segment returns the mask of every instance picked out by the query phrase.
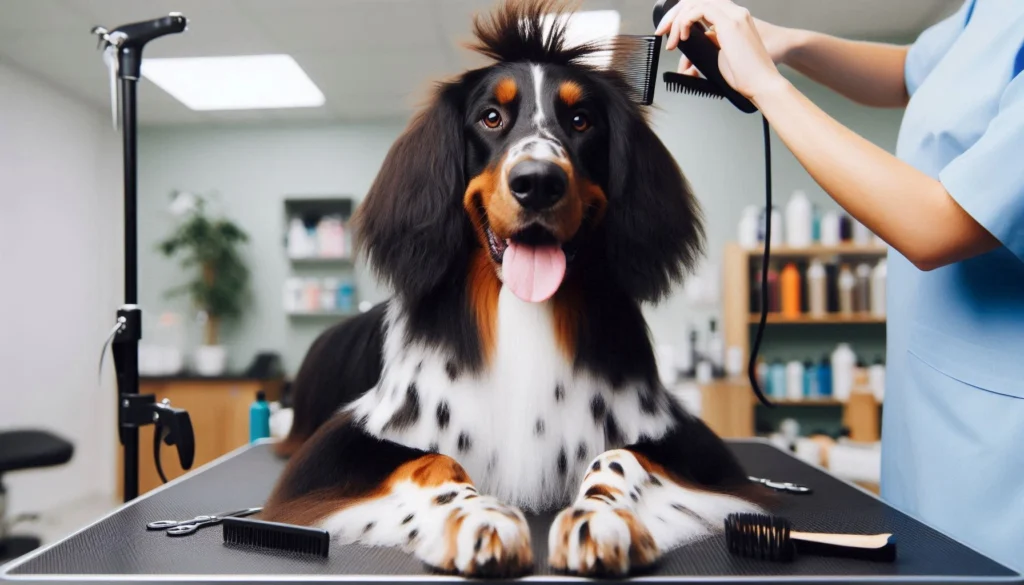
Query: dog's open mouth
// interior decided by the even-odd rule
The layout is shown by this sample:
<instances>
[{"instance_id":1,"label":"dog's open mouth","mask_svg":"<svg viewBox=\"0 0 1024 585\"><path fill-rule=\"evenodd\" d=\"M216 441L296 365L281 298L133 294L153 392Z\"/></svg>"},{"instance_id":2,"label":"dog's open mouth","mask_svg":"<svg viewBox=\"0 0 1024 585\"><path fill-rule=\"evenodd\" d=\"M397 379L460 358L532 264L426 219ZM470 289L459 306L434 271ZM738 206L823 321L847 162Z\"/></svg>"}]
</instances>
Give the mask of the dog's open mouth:
<instances>
[{"instance_id":1,"label":"dog's open mouth","mask_svg":"<svg viewBox=\"0 0 1024 585\"><path fill-rule=\"evenodd\" d=\"M489 251L493 260L502 267L501 272L503 283L519 298L528 302L541 302L550 298L559 288L565 277L567 262L573 258L575 249L574 242L560 243L550 231L540 225L535 224L517 232L507 239L500 238L491 229L489 224L485 219L483 227L487 238Z\"/></svg>"}]
</instances>

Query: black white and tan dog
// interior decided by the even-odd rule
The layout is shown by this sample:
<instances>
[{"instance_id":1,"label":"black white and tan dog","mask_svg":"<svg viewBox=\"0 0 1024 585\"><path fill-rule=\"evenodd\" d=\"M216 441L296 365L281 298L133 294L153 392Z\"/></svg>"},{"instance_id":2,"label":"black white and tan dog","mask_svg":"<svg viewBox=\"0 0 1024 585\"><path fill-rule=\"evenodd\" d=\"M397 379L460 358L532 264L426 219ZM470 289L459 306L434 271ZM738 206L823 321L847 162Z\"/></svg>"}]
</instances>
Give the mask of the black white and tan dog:
<instances>
[{"instance_id":1,"label":"black white and tan dog","mask_svg":"<svg viewBox=\"0 0 1024 585\"><path fill-rule=\"evenodd\" d=\"M624 574L652 565L665 551L719 531L727 513L758 510L763 497L720 438L682 408L660 383L641 303L660 300L702 254L703 235L699 208L679 167L648 124L620 72L592 65L595 46L566 46L563 19L544 20L561 8L546 0L508 1L492 14L475 21L476 49L495 63L439 85L432 101L394 144L357 215L358 239L374 270L396 293L391 300L322 334L309 351L294 382L294 423L279 451L291 459L264 511L263 519L324 527L339 541L401 547L436 569L468 575L517 575L534 567L530 536L523 512L560 511L550 528L548 562L555 569L581 574Z\"/></svg>"}]
</instances>

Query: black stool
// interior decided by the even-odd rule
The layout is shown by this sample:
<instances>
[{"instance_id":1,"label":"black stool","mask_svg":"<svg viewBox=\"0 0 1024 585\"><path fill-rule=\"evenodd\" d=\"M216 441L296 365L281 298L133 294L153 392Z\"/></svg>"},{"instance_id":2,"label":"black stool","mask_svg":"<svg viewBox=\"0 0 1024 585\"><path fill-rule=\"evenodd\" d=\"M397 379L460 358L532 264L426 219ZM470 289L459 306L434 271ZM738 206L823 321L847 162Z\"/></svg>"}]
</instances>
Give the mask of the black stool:
<instances>
[{"instance_id":1,"label":"black stool","mask_svg":"<svg viewBox=\"0 0 1024 585\"><path fill-rule=\"evenodd\" d=\"M73 445L65 440L48 432L36 430L15 430L0 432L0 562L18 557L40 546L40 539L30 536L13 536L9 534L10 526L6 517L6 491L2 482L3 474L9 472L64 464L69 461L73 453Z\"/></svg>"}]
</instances>

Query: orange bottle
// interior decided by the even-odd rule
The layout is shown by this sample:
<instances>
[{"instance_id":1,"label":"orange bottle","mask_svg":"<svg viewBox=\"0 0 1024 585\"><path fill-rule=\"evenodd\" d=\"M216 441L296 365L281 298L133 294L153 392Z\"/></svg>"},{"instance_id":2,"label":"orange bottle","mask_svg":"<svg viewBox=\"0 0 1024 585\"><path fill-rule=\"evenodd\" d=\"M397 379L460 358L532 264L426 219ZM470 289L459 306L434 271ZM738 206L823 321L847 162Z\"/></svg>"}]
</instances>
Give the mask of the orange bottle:
<instances>
[{"instance_id":1,"label":"orange bottle","mask_svg":"<svg viewBox=\"0 0 1024 585\"><path fill-rule=\"evenodd\" d=\"M801 313L801 304L800 293L801 291L799 271L794 263L788 263L783 269L780 275L781 303L781 312L784 318L798 318Z\"/></svg>"}]
</instances>

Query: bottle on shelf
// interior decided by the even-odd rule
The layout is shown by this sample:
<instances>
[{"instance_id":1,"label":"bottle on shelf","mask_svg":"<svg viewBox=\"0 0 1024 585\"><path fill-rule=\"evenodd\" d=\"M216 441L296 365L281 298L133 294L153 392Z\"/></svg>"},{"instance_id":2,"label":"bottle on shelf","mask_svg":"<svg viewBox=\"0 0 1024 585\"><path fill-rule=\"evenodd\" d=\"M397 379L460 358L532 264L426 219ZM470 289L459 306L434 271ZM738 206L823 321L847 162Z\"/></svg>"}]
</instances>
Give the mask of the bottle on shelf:
<instances>
[{"instance_id":1,"label":"bottle on shelf","mask_svg":"<svg viewBox=\"0 0 1024 585\"><path fill-rule=\"evenodd\" d=\"M805 398L812 399L816 399L820 397L818 373L815 364L810 360L806 360L803 365L803 394Z\"/></svg>"},{"instance_id":2,"label":"bottle on shelf","mask_svg":"<svg viewBox=\"0 0 1024 585\"><path fill-rule=\"evenodd\" d=\"M883 402L885 390L885 382L886 372L884 363L881 356L878 356L870 367L868 372L869 376L869 383L873 394L877 402Z\"/></svg>"},{"instance_id":3,"label":"bottle on shelf","mask_svg":"<svg viewBox=\"0 0 1024 585\"><path fill-rule=\"evenodd\" d=\"M770 263L767 273L768 296L768 312L777 312L781 311L780 289L779 274Z\"/></svg>"},{"instance_id":4,"label":"bottle on shelf","mask_svg":"<svg viewBox=\"0 0 1024 585\"><path fill-rule=\"evenodd\" d=\"M250 442L254 442L258 440L270 437L270 410L264 390L257 391L256 399L252 404L250 408Z\"/></svg>"},{"instance_id":5,"label":"bottle on shelf","mask_svg":"<svg viewBox=\"0 0 1024 585\"><path fill-rule=\"evenodd\" d=\"M872 232L864 225L860 222L852 218L853 228L853 243L859 246L869 246L871 243Z\"/></svg>"},{"instance_id":6,"label":"bottle on shelf","mask_svg":"<svg viewBox=\"0 0 1024 585\"><path fill-rule=\"evenodd\" d=\"M817 259L813 259L810 264L807 271L808 307L808 312L811 316L818 317L823 317L827 312L827 294L826 271L824 266L821 261Z\"/></svg>"},{"instance_id":7,"label":"bottle on shelf","mask_svg":"<svg viewBox=\"0 0 1024 585\"><path fill-rule=\"evenodd\" d=\"M866 263L857 264L855 275L856 279L854 294L854 312L866 314L870 309L870 291L872 268Z\"/></svg>"},{"instance_id":8,"label":"bottle on shelf","mask_svg":"<svg viewBox=\"0 0 1024 585\"><path fill-rule=\"evenodd\" d=\"M794 263L787 263L780 274L779 279L780 283L781 303L781 312L784 317L794 319L798 318L801 314L800 307L800 275Z\"/></svg>"},{"instance_id":9,"label":"bottle on shelf","mask_svg":"<svg viewBox=\"0 0 1024 585\"><path fill-rule=\"evenodd\" d=\"M769 389L770 395L779 399L785 399L787 392L787 387L786 368L782 361L776 359L771 365L769 369L769 379L770 377Z\"/></svg>"},{"instance_id":10,"label":"bottle on shelf","mask_svg":"<svg viewBox=\"0 0 1024 585\"><path fill-rule=\"evenodd\" d=\"M777 246L783 243L784 237L781 212L774 205L770 211L765 208L761 209L759 220L758 241L765 242L765 235L767 226L766 219L770 217L771 225L771 238L770 242L771 246Z\"/></svg>"},{"instance_id":11,"label":"bottle on shelf","mask_svg":"<svg viewBox=\"0 0 1024 585\"><path fill-rule=\"evenodd\" d=\"M812 242L816 243L821 242L821 213L817 206L812 206Z\"/></svg>"},{"instance_id":12,"label":"bottle on shelf","mask_svg":"<svg viewBox=\"0 0 1024 585\"><path fill-rule=\"evenodd\" d=\"M339 283L338 278L324 278L320 296L320 310L329 312L336 310L337 306Z\"/></svg>"},{"instance_id":13,"label":"bottle on shelf","mask_svg":"<svg viewBox=\"0 0 1024 585\"><path fill-rule=\"evenodd\" d=\"M794 401L798 401L803 399L804 366L799 360L792 360L786 364L786 399Z\"/></svg>"},{"instance_id":14,"label":"bottle on shelf","mask_svg":"<svg viewBox=\"0 0 1024 585\"><path fill-rule=\"evenodd\" d=\"M724 341L720 333L717 329L717 322L713 317L709 322L709 329L706 352L708 361L710 362L712 369L712 375L715 377L723 377L725 368L725 350Z\"/></svg>"},{"instance_id":15,"label":"bottle on shelf","mask_svg":"<svg viewBox=\"0 0 1024 585\"><path fill-rule=\"evenodd\" d=\"M833 395L832 388L832 373L831 360L830 356L825 355L820 362L817 368L818 380L818 385L819 395L823 397L829 397Z\"/></svg>"},{"instance_id":16,"label":"bottle on shelf","mask_svg":"<svg viewBox=\"0 0 1024 585\"><path fill-rule=\"evenodd\" d=\"M886 259L881 259L872 271L871 275L870 294L870 306L871 314L876 317L885 317L886 313L886 274L887 270Z\"/></svg>"},{"instance_id":17,"label":"bottle on shelf","mask_svg":"<svg viewBox=\"0 0 1024 585\"><path fill-rule=\"evenodd\" d=\"M840 269L838 279L839 312L844 315L851 315L854 311L854 290L856 283L856 278L847 264L843 264Z\"/></svg>"},{"instance_id":18,"label":"bottle on shelf","mask_svg":"<svg viewBox=\"0 0 1024 585\"><path fill-rule=\"evenodd\" d=\"M854 378L854 370L856 362L856 357L850 345L845 342L840 342L833 352L831 358L832 380L832 394L838 400L845 402L849 397L853 388Z\"/></svg>"},{"instance_id":19,"label":"bottle on shelf","mask_svg":"<svg viewBox=\"0 0 1024 585\"><path fill-rule=\"evenodd\" d=\"M355 311L355 288L353 283L349 281L345 281L338 286L337 293L337 300L336 307L339 312L347 313L351 313Z\"/></svg>"},{"instance_id":20,"label":"bottle on shelf","mask_svg":"<svg viewBox=\"0 0 1024 585\"><path fill-rule=\"evenodd\" d=\"M837 264L831 262L825 265L826 275L826 304L827 312L832 313L838 313L840 308L839 303L839 289L838 285L839 273L839 268Z\"/></svg>"},{"instance_id":21,"label":"bottle on shelf","mask_svg":"<svg viewBox=\"0 0 1024 585\"><path fill-rule=\"evenodd\" d=\"M738 226L738 240L740 245L747 249L753 249L757 247L762 239L759 235L760 209L753 205L745 207Z\"/></svg>"},{"instance_id":22,"label":"bottle on shelf","mask_svg":"<svg viewBox=\"0 0 1024 585\"><path fill-rule=\"evenodd\" d=\"M811 204L804 192L799 190L794 192L787 203L785 223L786 245L790 247L801 248L809 246L812 241L812 215Z\"/></svg>"},{"instance_id":23,"label":"bottle on shelf","mask_svg":"<svg viewBox=\"0 0 1024 585\"><path fill-rule=\"evenodd\" d=\"M309 234L301 218L297 217L293 217L289 222L287 241L287 253L290 258L306 258L312 256L312 244L309 239Z\"/></svg>"},{"instance_id":24,"label":"bottle on shelf","mask_svg":"<svg viewBox=\"0 0 1024 585\"><path fill-rule=\"evenodd\" d=\"M829 211L824 213L821 219L820 231L821 233L820 241L823 246L837 246L840 242L840 220L839 213L835 211Z\"/></svg>"},{"instance_id":25,"label":"bottle on shelf","mask_svg":"<svg viewBox=\"0 0 1024 585\"><path fill-rule=\"evenodd\" d=\"M692 342L690 338L690 324L685 324L683 328L683 333L678 349L674 352L675 366L683 378L692 378L695 373L695 365Z\"/></svg>"},{"instance_id":26,"label":"bottle on shelf","mask_svg":"<svg viewBox=\"0 0 1024 585\"><path fill-rule=\"evenodd\" d=\"M839 213L839 238L841 242L851 242L853 238L853 233L852 218L848 215L844 213Z\"/></svg>"}]
</instances>

